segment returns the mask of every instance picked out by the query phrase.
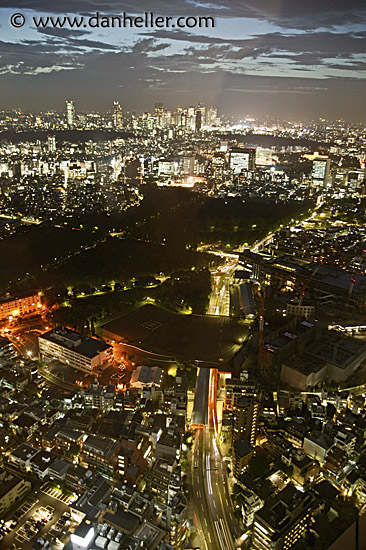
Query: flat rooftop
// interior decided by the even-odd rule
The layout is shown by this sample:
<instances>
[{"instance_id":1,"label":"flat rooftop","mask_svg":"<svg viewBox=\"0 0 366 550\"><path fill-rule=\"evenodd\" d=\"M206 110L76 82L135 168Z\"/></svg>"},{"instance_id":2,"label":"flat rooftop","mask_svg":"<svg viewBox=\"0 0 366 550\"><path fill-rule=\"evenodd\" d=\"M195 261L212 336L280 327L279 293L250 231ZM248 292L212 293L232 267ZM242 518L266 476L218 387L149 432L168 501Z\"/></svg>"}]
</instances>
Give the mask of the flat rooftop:
<instances>
[{"instance_id":1,"label":"flat rooftop","mask_svg":"<svg viewBox=\"0 0 366 550\"><path fill-rule=\"evenodd\" d=\"M314 265L314 269L317 268L317 271L314 276L313 280L333 286L344 290L348 290L353 276L351 272L345 270L338 267L324 264L310 264ZM365 292L366 288L366 276L361 274L356 274L352 292Z\"/></svg>"},{"instance_id":2,"label":"flat rooftop","mask_svg":"<svg viewBox=\"0 0 366 550\"><path fill-rule=\"evenodd\" d=\"M103 336L127 345L135 347L143 353L160 355L170 359L195 360L210 363L226 362L232 359L241 347L240 341L245 341L248 333L248 327L227 317L213 316L187 315L172 312L154 305L149 304L140 307L102 326Z\"/></svg>"},{"instance_id":3,"label":"flat rooftop","mask_svg":"<svg viewBox=\"0 0 366 550\"><path fill-rule=\"evenodd\" d=\"M306 347L306 350L287 359L284 364L305 374L309 374L312 372L317 372L329 363L335 365L339 368L344 369L359 356L365 352L366 346L364 342L351 337L347 338L341 333L334 331L329 331L318 341L314 341Z\"/></svg>"},{"instance_id":4,"label":"flat rooftop","mask_svg":"<svg viewBox=\"0 0 366 550\"><path fill-rule=\"evenodd\" d=\"M65 327L59 326L39 336L39 339L43 339L59 345L65 348L71 349L77 353L82 355L91 359L109 348L109 345L99 340L82 335Z\"/></svg>"}]
</instances>

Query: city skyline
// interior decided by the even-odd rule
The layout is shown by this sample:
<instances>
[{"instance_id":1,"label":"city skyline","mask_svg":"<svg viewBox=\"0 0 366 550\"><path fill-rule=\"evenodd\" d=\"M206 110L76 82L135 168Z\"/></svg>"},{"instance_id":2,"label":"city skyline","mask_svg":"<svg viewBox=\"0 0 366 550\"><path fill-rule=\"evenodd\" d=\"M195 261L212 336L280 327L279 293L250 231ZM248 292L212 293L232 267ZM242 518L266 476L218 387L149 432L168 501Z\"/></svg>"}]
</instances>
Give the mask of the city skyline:
<instances>
[{"instance_id":1,"label":"city skyline","mask_svg":"<svg viewBox=\"0 0 366 550\"><path fill-rule=\"evenodd\" d=\"M43 2L18 1L2 3L1 15L3 36L1 45L2 57L1 78L3 90L2 109L18 108L35 111L42 108L62 110L66 96L74 99L81 111L107 109L116 100L127 110L140 110L159 101L170 108L177 104L215 104L223 114L240 118L248 114L277 116L296 120L310 117L362 119L362 101L365 91L364 61L365 47L364 43L366 11L362 1L314 2L252 2L248 5L226 1L170 3L155 2L153 6L145 1L119 3L111 1L100 6L90 1L56 3L46 8ZM142 28L138 29L122 28L36 28L33 18L64 15L89 17L98 12L108 17L120 15L136 16L152 11L155 16L214 18L214 28ZM26 24L21 28L11 27L10 18L14 13L24 14Z\"/></svg>"},{"instance_id":2,"label":"city skyline","mask_svg":"<svg viewBox=\"0 0 366 550\"><path fill-rule=\"evenodd\" d=\"M0 81L3 90L0 117L0 550L139 550L284 550L366 548L366 120L364 115L366 0L179 0L119 0L54 0L1 0Z\"/></svg>"}]
</instances>

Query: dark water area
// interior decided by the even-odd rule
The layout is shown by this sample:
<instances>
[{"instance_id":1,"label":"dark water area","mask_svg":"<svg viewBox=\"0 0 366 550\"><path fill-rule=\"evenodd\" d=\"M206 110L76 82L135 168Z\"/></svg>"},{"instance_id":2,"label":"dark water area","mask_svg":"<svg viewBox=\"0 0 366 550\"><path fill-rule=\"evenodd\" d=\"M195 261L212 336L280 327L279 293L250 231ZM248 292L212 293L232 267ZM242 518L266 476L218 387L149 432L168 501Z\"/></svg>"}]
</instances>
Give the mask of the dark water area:
<instances>
[{"instance_id":1,"label":"dark water area","mask_svg":"<svg viewBox=\"0 0 366 550\"><path fill-rule=\"evenodd\" d=\"M13 143L26 142L34 142L38 140L43 142L47 140L47 135L55 135L58 142L85 142L90 140L95 141L113 140L117 138L124 138L132 137L133 133L124 131L106 130L46 130L48 131L39 130L19 132L11 131L6 131L0 132L0 140L5 140Z\"/></svg>"},{"instance_id":2,"label":"dark water area","mask_svg":"<svg viewBox=\"0 0 366 550\"><path fill-rule=\"evenodd\" d=\"M296 146L306 147L308 149L312 151L316 151L320 149L328 149L330 144L306 139L281 137L268 135L256 134L247 134L247 135L227 133L220 136L223 139L232 140L251 146L258 146L266 148L269 148L273 146L277 147Z\"/></svg>"},{"instance_id":3,"label":"dark water area","mask_svg":"<svg viewBox=\"0 0 366 550\"><path fill-rule=\"evenodd\" d=\"M13 143L26 142L34 142L38 140L45 143L48 135L55 135L58 142L73 142L100 141L113 140L119 138L126 139L134 136L133 132L126 131L104 130L30 130L22 132L17 132L9 130L0 132L0 141L5 140ZM295 139L284 137L256 134L249 134L245 135L230 133L226 133L219 136L222 139L227 139L248 145L266 147L301 146L313 151L329 148L329 144L305 139Z\"/></svg>"}]
</instances>

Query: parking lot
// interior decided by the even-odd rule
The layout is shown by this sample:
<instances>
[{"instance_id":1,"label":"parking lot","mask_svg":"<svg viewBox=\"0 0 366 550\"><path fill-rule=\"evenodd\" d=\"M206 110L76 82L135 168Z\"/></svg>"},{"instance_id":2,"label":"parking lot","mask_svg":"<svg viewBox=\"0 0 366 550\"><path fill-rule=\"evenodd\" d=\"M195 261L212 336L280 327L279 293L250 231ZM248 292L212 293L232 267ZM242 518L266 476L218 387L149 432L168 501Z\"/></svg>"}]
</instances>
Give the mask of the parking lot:
<instances>
[{"instance_id":1,"label":"parking lot","mask_svg":"<svg viewBox=\"0 0 366 550\"><path fill-rule=\"evenodd\" d=\"M62 502L67 505L75 498L71 495L65 495L63 494L61 489L57 487L55 487L48 483L46 483L41 487L41 491L46 494Z\"/></svg>"},{"instance_id":2,"label":"parking lot","mask_svg":"<svg viewBox=\"0 0 366 550\"><path fill-rule=\"evenodd\" d=\"M31 550L33 541L40 538L47 538L55 548L58 546L57 539L65 538L65 532L69 531L70 521L68 516L69 512L69 506L63 502L43 492L39 492L34 498L24 504L19 510L15 512L11 520L8 521L10 533L6 533L3 539L0 543L0 550L10 549L17 550Z\"/></svg>"}]
</instances>

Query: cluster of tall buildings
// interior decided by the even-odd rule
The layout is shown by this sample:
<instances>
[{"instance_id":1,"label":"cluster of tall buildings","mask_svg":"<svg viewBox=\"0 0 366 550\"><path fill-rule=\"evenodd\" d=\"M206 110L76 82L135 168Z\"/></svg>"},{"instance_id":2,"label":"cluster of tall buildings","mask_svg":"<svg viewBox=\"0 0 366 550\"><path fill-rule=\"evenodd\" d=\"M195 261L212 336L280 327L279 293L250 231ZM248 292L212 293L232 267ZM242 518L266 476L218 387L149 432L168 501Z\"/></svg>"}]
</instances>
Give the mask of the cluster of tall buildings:
<instances>
[{"instance_id":1,"label":"cluster of tall buildings","mask_svg":"<svg viewBox=\"0 0 366 550\"><path fill-rule=\"evenodd\" d=\"M163 103L156 103L153 112L145 111L141 117L138 116L134 113L124 113L123 109L118 101L114 101L112 112L112 123L114 128L118 130L129 127L132 123L132 127L137 128L140 122L149 129L160 128L160 129L176 127L182 128L190 132L199 132L205 127L214 127L219 125L220 121L217 112L217 108L212 106L206 107L203 103L199 103L197 107L193 106L186 108L177 107L175 111L164 108ZM75 102L71 100L66 100L66 120L68 128L73 128L77 126L81 126L83 121L76 115L75 106Z\"/></svg>"}]
</instances>

